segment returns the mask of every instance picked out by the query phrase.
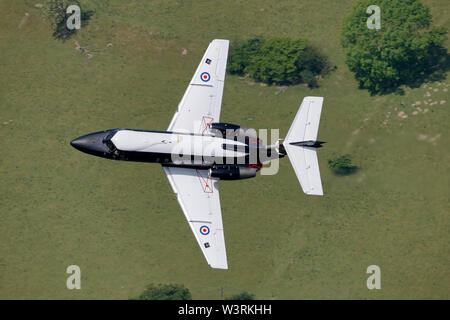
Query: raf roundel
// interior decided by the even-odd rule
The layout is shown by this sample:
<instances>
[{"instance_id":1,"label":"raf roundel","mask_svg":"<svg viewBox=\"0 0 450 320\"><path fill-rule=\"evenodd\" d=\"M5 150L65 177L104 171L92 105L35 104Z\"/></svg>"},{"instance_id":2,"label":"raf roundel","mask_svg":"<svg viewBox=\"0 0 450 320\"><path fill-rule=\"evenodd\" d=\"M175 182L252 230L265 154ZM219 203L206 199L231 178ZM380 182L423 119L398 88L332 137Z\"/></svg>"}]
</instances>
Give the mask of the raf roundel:
<instances>
[{"instance_id":1,"label":"raf roundel","mask_svg":"<svg viewBox=\"0 0 450 320\"><path fill-rule=\"evenodd\" d=\"M210 79L210 74L207 72L203 72L200 76L201 80L204 82L208 82Z\"/></svg>"},{"instance_id":2,"label":"raf roundel","mask_svg":"<svg viewBox=\"0 0 450 320\"><path fill-rule=\"evenodd\" d=\"M209 227L204 225L200 227L200 233L203 235L208 235L210 231Z\"/></svg>"}]
</instances>

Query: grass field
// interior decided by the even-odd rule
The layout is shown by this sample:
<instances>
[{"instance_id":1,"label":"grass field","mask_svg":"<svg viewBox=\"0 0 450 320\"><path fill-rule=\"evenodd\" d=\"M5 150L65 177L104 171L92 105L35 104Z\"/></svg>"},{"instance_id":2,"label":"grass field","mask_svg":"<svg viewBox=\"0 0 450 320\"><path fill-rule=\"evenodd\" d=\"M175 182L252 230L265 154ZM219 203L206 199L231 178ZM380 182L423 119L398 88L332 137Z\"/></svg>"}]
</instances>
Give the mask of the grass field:
<instances>
[{"instance_id":1,"label":"grass field","mask_svg":"<svg viewBox=\"0 0 450 320\"><path fill-rule=\"evenodd\" d=\"M368 92L360 89L344 62L344 54L339 42L342 20L352 7L353 1L183 1L80 1L95 14L73 38L65 42L54 40L34 1L1 0L0 5L0 160L0 299L125 299L136 297L148 283L181 283L190 289L194 299L219 299L221 286L225 296L246 290L263 299L404 299L429 298L448 299L450 291L449 196L450 142L448 133L450 97L450 80L425 84L417 89L405 88L405 95L370 96ZM328 56L338 69L319 82L320 88L311 90L302 86L290 87L280 92L279 88L249 83L239 77L227 75L224 93L221 120L255 128L280 128L281 137L285 135L304 95L325 96L319 139L328 143L318 152L325 197L307 197L302 192L288 160L282 158L277 176L259 176L253 179L220 183L222 207L229 264L229 271L209 269L159 165L116 162L85 155L70 147L70 140L85 133L119 127L165 130L208 43L215 37L239 41L256 35L306 37ZM341 153L351 153L360 169L356 174L343 177L334 175L327 167L327 159ZM422 0L430 7L434 24L450 27L449 1L443 0ZM65 269L72 264L80 266L82 274L81 290L67 290ZM366 268L373 264L381 266L382 290L368 290ZM76 50L75 39L92 54L92 58Z\"/></svg>"}]
</instances>

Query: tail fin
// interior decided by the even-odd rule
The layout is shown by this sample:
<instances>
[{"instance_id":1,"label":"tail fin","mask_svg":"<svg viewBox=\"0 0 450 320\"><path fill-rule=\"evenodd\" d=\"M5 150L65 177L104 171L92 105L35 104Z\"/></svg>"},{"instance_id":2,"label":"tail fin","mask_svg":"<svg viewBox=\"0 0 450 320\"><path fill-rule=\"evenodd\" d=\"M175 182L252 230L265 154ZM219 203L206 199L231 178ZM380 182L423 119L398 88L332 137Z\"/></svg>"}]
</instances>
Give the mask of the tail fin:
<instances>
[{"instance_id":1,"label":"tail fin","mask_svg":"<svg viewBox=\"0 0 450 320\"><path fill-rule=\"evenodd\" d=\"M309 195L323 195L323 191L317 157L316 148L320 147L323 142L316 141L323 101L323 97L305 97L300 107L288 133L284 141L283 145L290 160L295 172L304 192Z\"/></svg>"}]
</instances>

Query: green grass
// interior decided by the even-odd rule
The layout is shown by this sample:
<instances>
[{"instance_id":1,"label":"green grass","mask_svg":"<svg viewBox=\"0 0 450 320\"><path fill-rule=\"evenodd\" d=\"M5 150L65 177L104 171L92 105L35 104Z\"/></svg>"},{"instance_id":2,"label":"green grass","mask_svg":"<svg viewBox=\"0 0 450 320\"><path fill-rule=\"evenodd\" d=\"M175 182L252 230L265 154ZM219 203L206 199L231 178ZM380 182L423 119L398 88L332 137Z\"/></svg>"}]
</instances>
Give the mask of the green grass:
<instances>
[{"instance_id":1,"label":"green grass","mask_svg":"<svg viewBox=\"0 0 450 320\"><path fill-rule=\"evenodd\" d=\"M449 298L450 285L448 232L449 119L450 81L405 90L405 95L370 96L367 91L360 90L344 63L344 54L339 42L342 19L352 6L352 1L259 1L258 5L243 1L151 1L81 1L96 13L74 38L64 42L54 40L33 1L0 1L0 128L0 163L2 182L0 189L0 299L126 299L138 296L148 283L181 283L190 289L194 299L218 299L223 286L225 297L246 290L261 299L382 299ZM209 41L215 38L238 40L256 35L279 35L310 38L339 68L319 82L320 88L311 90L302 86L290 87L277 95L277 87L250 85L238 77L228 75L225 87L221 120L256 128L280 128L281 136L285 135L304 95L325 96L319 139L328 143L318 152L325 197L308 197L302 193L288 160L282 159L277 176L259 176L254 179L220 183L227 250L230 269L226 271L209 269L159 165L115 162L84 155L70 147L69 140L82 134L109 128L122 127L165 130ZM336 176L328 169L327 161L332 155L350 153L360 170L354 176ZM448 0L425 0L431 10L434 22L450 29ZM366 267L372 264L380 265L382 274L382 290L372 292L366 288ZM72 264L80 265L82 275L81 290L66 290L66 267ZM413 115L414 102L439 101L426 112ZM94 54L91 60L75 49L74 39ZM27 11L29 18L17 28ZM180 55L184 47L189 51L186 56ZM409 118L397 117L402 110Z\"/></svg>"}]
</instances>

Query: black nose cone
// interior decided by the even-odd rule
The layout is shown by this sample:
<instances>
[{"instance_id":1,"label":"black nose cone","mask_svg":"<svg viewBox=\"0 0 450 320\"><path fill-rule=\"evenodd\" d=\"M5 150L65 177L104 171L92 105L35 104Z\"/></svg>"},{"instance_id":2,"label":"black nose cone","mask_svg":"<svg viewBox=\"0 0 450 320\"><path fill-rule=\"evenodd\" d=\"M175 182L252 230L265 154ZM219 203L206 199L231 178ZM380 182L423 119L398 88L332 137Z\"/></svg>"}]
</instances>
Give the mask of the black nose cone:
<instances>
[{"instance_id":1,"label":"black nose cone","mask_svg":"<svg viewBox=\"0 0 450 320\"><path fill-rule=\"evenodd\" d=\"M111 152L107 147L103 142L103 141L110 132L111 131L101 131L82 136L75 139L70 142L73 147L83 152L94 155L101 156L106 156Z\"/></svg>"}]
</instances>

